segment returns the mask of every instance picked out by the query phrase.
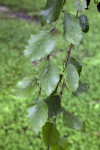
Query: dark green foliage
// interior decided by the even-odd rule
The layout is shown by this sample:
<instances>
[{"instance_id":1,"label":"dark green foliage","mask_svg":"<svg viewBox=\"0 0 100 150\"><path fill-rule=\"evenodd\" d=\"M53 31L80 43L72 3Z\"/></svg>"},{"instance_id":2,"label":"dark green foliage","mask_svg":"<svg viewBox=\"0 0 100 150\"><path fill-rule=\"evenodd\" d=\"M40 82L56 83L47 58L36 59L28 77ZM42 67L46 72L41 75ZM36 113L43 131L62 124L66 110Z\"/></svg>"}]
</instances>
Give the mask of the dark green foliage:
<instances>
[{"instance_id":1,"label":"dark green foliage","mask_svg":"<svg viewBox=\"0 0 100 150\"><path fill-rule=\"evenodd\" d=\"M88 19L85 15L81 15L79 18L80 25L83 32L87 33L89 30L89 24Z\"/></svg>"},{"instance_id":2,"label":"dark green foliage","mask_svg":"<svg viewBox=\"0 0 100 150\"><path fill-rule=\"evenodd\" d=\"M51 149L49 150L69 150L69 145L67 139L64 137L60 137L55 145L51 146Z\"/></svg>"},{"instance_id":3,"label":"dark green foliage","mask_svg":"<svg viewBox=\"0 0 100 150\"><path fill-rule=\"evenodd\" d=\"M53 123L47 122L43 127L42 129L43 137L45 145L49 146L50 145L54 145L58 140L60 136L59 132L56 128L56 127Z\"/></svg>"},{"instance_id":4,"label":"dark green foliage","mask_svg":"<svg viewBox=\"0 0 100 150\"><path fill-rule=\"evenodd\" d=\"M71 128L76 129L78 130L83 128L83 124L81 120L80 121L79 117L72 114L67 111L63 108L63 121L67 127Z\"/></svg>"},{"instance_id":5,"label":"dark green foliage","mask_svg":"<svg viewBox=\"0 0 100 150\"><path fill-rule=\"evenodd\" d=\"M98 4L98 0L94 0L94 3L97 4Z\"/></svg>"},{"instance_id":6,"label":"dark green foliage","mask_svg":"<svg viewBox=\"0 0 100 150\"><path fill-rule=\"evenodd\" d=\"M69 150L69 146L67 138L63 137L60 137L57 142L58 145L64 150Z\"/></svg>"},{"instance_id":7,"label":"dark green foliage","mask_svg":"<svg viewBox=\"0 0 100 150\"><path fill-rule=\"evenodd\" d=\"M87 92L89 89L89 84L87 83L83 83L79 82L79 85L76 91L72 93L74 94L73 95L77 96L83 93L83 92Z\"/></svg>"},{"instance_id":8,"label":"dark green foliage","mask_svg":"<svg viewBox=\"0 0 100 150\"><path fill-rule=\"evenodd\" d=\"M45 102L48 106L48 116L50 119L53 115L57 115L56 116L61 113L61 99L59 95L52 95L43 101L45 101Z\"/></svg>"},{"instance_id":9,"label":"dark green foliage","mask_svg":"<svg viewBox=\"0 0 100 150\"><path fill-rule=\"evenodd\" d=\"M56 145L51 146L50 150L63 150L58 144L54 144Z\"/></svg>"}]
</instances>

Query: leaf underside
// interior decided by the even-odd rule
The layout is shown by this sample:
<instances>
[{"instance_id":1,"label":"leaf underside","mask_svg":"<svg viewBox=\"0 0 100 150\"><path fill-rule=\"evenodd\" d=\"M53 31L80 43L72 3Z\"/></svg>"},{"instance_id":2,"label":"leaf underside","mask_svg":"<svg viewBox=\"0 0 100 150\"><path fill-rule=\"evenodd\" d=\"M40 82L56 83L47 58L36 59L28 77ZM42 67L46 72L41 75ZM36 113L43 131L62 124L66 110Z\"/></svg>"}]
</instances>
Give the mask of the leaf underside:
<instances>
[{"instance_id":1,"label":"leaf underside","mask_svg":"<svg viewBox=\"0 0 100 150\"><path fill-rule=\"evenodd\" d=\"M79 75L77 70L75 66L69 63L68 62L67 68L65 70L64 75L67 87L73 92L75 92L77 90L79 83Z\"/></svg>"},{"instance_id":2,"label":"leaf underside","mask_svg":"<svg viewBox=\"0 0 100 150\"><path fill-rule=\"evenodd\" d=\"M76 0L75 3L75 5L77 9L81 14L82 12L86 7L87 9L87 1L85 0Z\"/></svg>"},{"instance_id":3,"label":"leaf underside","mask_svg":"<svg viewBox=\"0 0 100 150\"><path fill-rule=\"evenodd\" d=\"M59 75L59 71L56 65L50 60L49 61L47 60L45 61L40 64L39 65L37 69L37 76L39 83L41 87L45 92L48 97L55 89L58 83L60 78Z\"/></svg>"},{"instance_id":4,"label":"leaf underside","mask_svg":"<svg viewBox=\"0 0 100 150\"><path fill-rule=\"evenodd\" d=\"M54 40L52 36L52 33L47 31L41 31L40 34L36 35L31 35L31 37L29 41L28 42L28 46L27 46L25 51L24 52L24 53L26 57L27 58L32 61L37 61L43 58L48 55L53 51L54 47Z\"/></svg>"},{"instance_id":5,"label":"leaf underside","mask_svg":"<svg viewBox=\"0 0 100 150\"><path fill-rule=\"evenodd\" d=\"M78 18L75 18L77 17L73 15L66 12L64 15L63 26L64 30L64 34L67 40L74 45L78 46L79 45L82 38L82 33Z\"/></svg>"},{"instance_id":6,"label":"leaf underside","mask_svg":"<svg viewBox=\"0 0 100 150\"><path fill-rule=\"evenodd\" d=\"M37 100L39 101L36 103L34 103L34 105L28 109L28 115L31 126L35 133L37 134L45 123L46 123L48 116L48 108L45 102L41 100Z\"/></svg>"},{"instance_id":7,"label":"leaf underside","mask_svg":"<svg viewBox=\"0 0 100 150\"><path fill-rule=\"evenodd\" d=\"M33 75L28 77L27 77L23 79L23 80L18 82L18 83L15 90L14 91L14 92L16 96L16 97L21 98L29 98L35 94L37 92L38 92L39 89L36 77L37 76Z\"/></svg>"}]
</instances>

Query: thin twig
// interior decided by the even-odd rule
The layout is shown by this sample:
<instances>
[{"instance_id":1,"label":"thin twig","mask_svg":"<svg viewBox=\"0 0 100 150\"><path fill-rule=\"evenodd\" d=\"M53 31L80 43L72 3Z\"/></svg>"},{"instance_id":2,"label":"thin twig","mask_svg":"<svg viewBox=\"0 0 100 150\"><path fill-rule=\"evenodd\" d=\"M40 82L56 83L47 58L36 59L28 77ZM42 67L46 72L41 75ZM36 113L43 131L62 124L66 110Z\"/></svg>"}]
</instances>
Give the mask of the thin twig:
<instances>
[{"instance_id":1,"label":"thin twig","mask_svg":"<svg viewBox=\"0 0 100 150\"><path fill-rule=\"evenodd\" d=\"M73 45L71 42L70 48L67 54L66 58L63 63L63 71L64 73L67 66L71 52ZM65 78L63 81L62 87L60 93L60 97L62 98L63 91L65 82ZM77 10L76 16L78 17L79 11ZM65 62L65 66L64 64ZM63 12L64 12L64 11L63 10ZM62 77L63 77L63 76L62 75Z\"/></svg>"},{"instance_id":2,"label":"thin twig","mask_svg":"<svg viewBox=\"0 0 100 150\"><path fill-rule=\"evenodd\" d=\"M64 60L64 62L63 62L63 72L65 72L65 69L66 69L69 59L73 45L71 42L70 48L67 53L66 59ZM65 77L63 81L62 87L60 92L60 96L62 100L62 94L63 94L64 84L65 84ZM54 37L54 32L55 32L56 26L57 25L58 19L57 19L53 29L50 32L52 32ZM56 119L57 119L57 116L55 118L53 122L56 125ZM50 146L47 147L47 150L49 150L50 149ZM60 82L62 81L63 75L62 76L60 80ZM78 10L77 10L77 14L76 15L78 17ZM63 5L65 0L63 0ZM41 93L41 88L39 93ZM66 13L62 10L62 12ZM49 55L47 57L49 59ZM64 63L65 63L65 64ZM40 94L39 94L40 95ZM39 96L38 96L39 97Z\"/></svg>"},{"instance_id":3,"label":"thin twig","mask_svg":"<svg viewBox=\"0 0 100 150\"><path fill-rule=\"evenodd\" d=\"M63 65L63 71L64 73L67 66L69 59L71 51L73 46L72 43L71 43L69 51L67 53L66 59L64 60ZM62 87L60 93L60 97L62 98L63 91L65 82L65 78L63 81ZM65 66L64 64L65 62Z\"/></svg>"},{"instance_id":4,"label":"thin twig","mask_svg":"<svg viewBox=\"0 0 100 150\"><path fill-rule=\"evenodd\" d=\"M56 116L53 121L54 124L56 125L57 116Z\"/></svg>"},{"instance_id":5,"label":"thin twig","mask_svg":"<svg viewBox=\"0 0 100 150\"><path fill-rule=\"evenodd\" d=\"M70 48L67 54L66 58L64 62L65 62L65 67L64 65L63 72L64 72L67 66L69 59L72 47L73 47L72 43L71 42Z\"/></svg>"},{"instance_id":6,"label":"thin twig","mask_svg":"<svg viewBox=\"0 0 100 150\"><path fill-rule=\"evenodd\" d=\"M49 62L50 55L49 56L48 54L47 59Z\"/></svg>"},{"instance_id":7,"label":"thin twig","mask_svg":"<svg viewBox=\"0 0 100 150\"><path fill-rule=\"evenodd\" d=\"M48 146L47 149L48 150L50 149L50 146Z\"/></svg>"},{"instance_id":8,"label":"thin twig","mask_svg":"<svg viewBox=\"0 0 100 150\"><path fill-rule=\"evenodd\" d=\"M76 17L78 17L78 15L79 11L77 9Z\"/></svg>"},{"instance_id":9,"label":"thin twig","mask_svg":"<svg viewBox=\"0 0 100 150\"><path fill-rule=\"evenodd\" d=\"M70 55L73 44L71 42L70 48L68 52L66 57L67 59L66 58L63 64L63 72L64 72L67 66ZM76 15L78 18L78 15L79 11L77 9L77 13ZM64 64L66 62L65 66L64 68Z\"/></svg>"},{"instance_id":10,"label":"thin twig","mask_svg":"<svg viewBox=\"0 0 100 150\"><path fill-rule=\"evenodd\" d=\"M66 0L63 0L63 6L65 2L65 1Z\"/></svg>"},{"instance_id":11,"label":"thin twig","mask_svg":"<svg viewBox=\"0 0 100 150\"><path fill-rule=\"evenodd\" d=\"M58 20L59 19L57 19L55 24L53 28L50 32L52 32L53 36L55 35L55 31ZM49 60L50 55L48 55L47 58Z\"/></svg>"},{"instance_id":12,"label":"thin twig","mask_svg":"<svg viewBox=\"0 0 100 150\"><path fill-rule=\"evenodd\" d=\"M57 19L55 24L53 28L50 32L54 33L53 34L54 37L54 34L56 27L58 20L59 19Z\"/></svg>"},{"instance_id":13,"label":"thin twig","mask_svg":"<svg viewBox=\"0 0 100 150\"><path fill-rule=\"evenodd\" d=\"M62 100L63 88L64 90L65 79L63 81L62 87L60 92L60 96Z\"/></svg>"},{"instance_id":14,"label":"thin twig","mask_svg":"<svg viewBox=\"0 0 100 150\"><path fill-rule=\"evenodd\" d=\"M38 94L38 97L37 99L38 101L41 93L41 87Z\"/></svg>"}]
</instances>

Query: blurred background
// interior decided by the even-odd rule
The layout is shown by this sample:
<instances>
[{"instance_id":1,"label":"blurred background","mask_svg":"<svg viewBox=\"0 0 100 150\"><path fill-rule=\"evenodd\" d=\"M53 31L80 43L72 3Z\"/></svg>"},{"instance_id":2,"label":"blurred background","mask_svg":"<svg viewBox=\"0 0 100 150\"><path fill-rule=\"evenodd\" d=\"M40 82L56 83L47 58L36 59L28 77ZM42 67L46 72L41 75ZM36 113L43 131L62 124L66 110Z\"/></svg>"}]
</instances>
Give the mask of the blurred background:
<instances>
[{"instance_id":1,"label":"blurred background","mask_svg":"<svg viewBox=\"0 0 100 150\"><path fill-rule=\"evenodd\" d=\"M34 133L29 126L28 120L26 116L26 113L29 100L17 99L11 96L10 92L17 82L27 75L29 71L28 65L24 58L24 50L27 44L27 40L28 40L31 34L39 33L40 30L50 30L54 26L54 22L52 25L47 25L42 28L40 24L40 10L45 6L46 0L0 0L0 150L45 150L45 146L41 137L41 132L37 137ZM70 129L63 125L62 120L62 116L58 117L57 123L57 127L60 131L61 135L67 135L69 136L68 140L70 144L70 150L100 150L100 14L97 10L96 5L94 5L92 0L88 10L84 11L88 18L90 26L90 30L87 34L83 33L83 39L78 49L74 48L72 51L71 55L81 62L83 66L81 77L81 81L90 83L90 88L89 92L77 97L72 96L70 92L64 91L62 105L66 106L69 111L79 115L82 120L86 122L86 132L82 132ZM55 36L56 44L55 51L56 55L54 60L57 65L61 68L63 59L66 54L69 47L69 43L60 35L63 35L63 29L62 24L63 14L61 14L57 25L56 32L56 38ZM71 13L76 14L76 9L73 0L67 1L63 9Z\"/></svg>"}]
</instances>

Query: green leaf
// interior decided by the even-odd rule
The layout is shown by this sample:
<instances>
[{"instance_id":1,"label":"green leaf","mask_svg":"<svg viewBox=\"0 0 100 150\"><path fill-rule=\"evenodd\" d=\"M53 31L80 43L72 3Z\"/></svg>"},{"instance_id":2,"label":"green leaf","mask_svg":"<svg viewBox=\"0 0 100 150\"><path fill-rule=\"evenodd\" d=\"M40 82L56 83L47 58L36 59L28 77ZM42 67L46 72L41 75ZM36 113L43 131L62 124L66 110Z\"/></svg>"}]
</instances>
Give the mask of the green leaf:
<instances>
[{"instance_id":1,"label":"green leaf","mask_svg":"<svg viewBox=\"0 0 100 150\"><path fill-rule=\"evenodd\" d=\"M47 2L44 10L41 11L41 23L42 25L47 24L48 24L57 20L59 16L61 10L63 6L63 1L61 0L47 0Z\"/></svg>"},{"instance_id":2,"label":"green leaf","mask_svg":"<svg viewBox=\"0 0 100 150\"><path fill-rule=\"evenodd\" d=\"M73 15L66 12L65 13L63 22L64 34L65 35L67 40L74 45L78 46L79 45L82 38L82 33L78 18L75 18L77 17Z\"/></svg>"},{"instance_id":3,"label":"green leaf","mask_svg":"<svg viewBox=\"0 0 100 150\"><path fill-rule=\"evenodd\" d=\"M38 66L37 71L37 77L39 81L39 83L41 87L45 92L47 95L48 96L54 91L58 83L60 78L59 75L59 71L57 67L53 62L49 60L50 61L46 60L48 61L43 62Z\"/></svg>"},{"instance_id":4,"label":"green leaf","mask_svg":"<svg viewBox=\"0 0 100 150\"><path fill-rule=\"evenodd\" d=\"M76 0L75 3L75 5L77 9L81 14L82 12L86 7L87 9L87 1L85 0Z\"/></svg>"},{"instance_id":5,"label":"green leaf","mask_svg":"<svg viewBox=\"0 0 100 150\"><path fill-rule=\"evenodd\" d=\"M58 87L61 81L63 75L61 74L60 73L60 78L58 83L55 89L51 94L50 96L56 95L57 93Z\"/></svg>"},{"instance_id":6,"label":"green leaf","mask_svg":"<svg viewBox=\"0 0 100 150\"><path fill-rule=\"evenodd\" d=\"M53 123L47 122L43 127L42 129L43 137L45 145L49 146L50 145L54 145L57 141L60 135L58 131Z\"/></svg>"},{"instance_id":7,"label":"green leaf","mask_svg":"<svg viewBox=\"0 0 100 150\"><path fill-rule=\"evenodd\" d=\"M35 75L32 76L24 78L21 82L20 80L17 85L15 91L14 89L14 94L15 92L16 97L21 98L28 98L35 94L39 89L38 86L37 80L35 76Z\"/></svg>"},{"instance_id":8,"label":"green leaf","mask_svg":"<svg viewBox=\"0 0 100 150\"><path fill-rule=\"evenodd\" d=\"M68 64L65 70L64 75L67 87L73 92L75 92L77 90L79 83L79 75L77 70L75 66L69 63Z\"/></svg>"},{"instance_id":9,"label":"green leaf","mask_svg":"<svg viewBox=\"0 0 100 150\"><path fill-rule=\"evenodd\" d=\"M57 143L63 150L69 150L69 145L67 139L64 137L60 137Z\"/></svg>"},{"instance_id":10,"label":"green leaf","mask_svg":"<svg viewBox=\"0 0 100 150\"><path fill-rule=\"evenodd\" d=\"M82 66L79 62L74 59L76 58L70 57L69 59L69 63L75 66L77 69L79 76L80 76L82 70Z\"/></svg>"},{"instance_id":11,"label":"green leaf","mask_svg":"<svg viewBox=\"0 0 100 150\"><path fill-rule=\"evenodd\" d=\"M83 92L87 92L89 89L89 84L87 83L81 83L80 81L78 89L74 92L73 91L73 95L77 96L83 93Z\"/></svg>"},{"instance_id":12,"label":"green leaf","mask_svg":"<svg viewBox=\"0 0 100 150\"><path fill-rule=\"evenodd\" d=\"M30 59L32 61L36 61L41 59L48 55L53 51L54 47L54 40L51 32L43 31L41 31L40 34L36 35L31 35L31 37L29 41L28 42L28 46L27 46L25 51L24 51L26 58Z\"/></svg>"},{"instance_id":13,"label":"green leaf","mask_svg":"<svg viewBox=\"0 0 100 150\"><path fill-rule=\"evenodd\" d=\"M39 132L42 127L46 122L48 117L48 108L45 102L41 100L38 100L38 102L35 102L33 106L28 109L28 115L30 123L32 127L32 128L36 134Z\"/></svg>"},{"instance_id":14,"label":"green leaf","mask_svg":"<svg viewBox=\"0 0 100 150\"><path fill-rule=\"evenodd\" d=\"M56 144L52 146L51 145L50 150L65 150L63 149L57 144Z\"/></svg>"},{"instance_id":15,"label":"green leaf","mask_svg":"<svg viewBox=\"0 0 100 150\"><path fill-rule=\"evenodd\" d=\"M58 116L56 115L60 114L61 110L61 99L59 95L54 95L52 96L51 96L44 100L45 102L48 106L48 115L50 119L53 115L54 115Z\"/></svg>"},{"instance_id":16,"label":"green leaf","mask_svg":"<svg viewBox=\"0 0 100 150\"><path fill-rule=\"evenodd\" d=\"M81 15L79 18L79 20L82 31L83 32L87 33L89 30L89 24L88 19L85 15Z\"/></svg>"},{"instance_id":17,"label":"green leaf","mask_svg":"<svg viewBox=\"0 0 100 150\"><path fill-rule=\"evenodd\" d=\"M69 150L69 145L67 139L64 137L60 137L55 145L51 146L50 150Z\"/></svg>"},{"instance_id":18,"label":"green leaf","mask_svg":"<svg viewBox=\"0 0 100 150\"><path fill-rule=\"evenodd\" d=\"M70 128L77 129L78 130L83 128L83 124L81 120L80 120L78 116L75 116L64 109L63 110L63 120L66 126Z\"/></svg>"}]
</instances>

